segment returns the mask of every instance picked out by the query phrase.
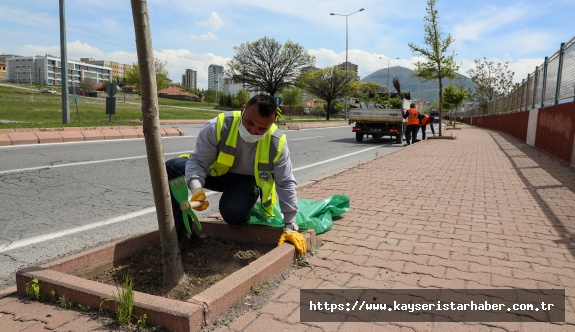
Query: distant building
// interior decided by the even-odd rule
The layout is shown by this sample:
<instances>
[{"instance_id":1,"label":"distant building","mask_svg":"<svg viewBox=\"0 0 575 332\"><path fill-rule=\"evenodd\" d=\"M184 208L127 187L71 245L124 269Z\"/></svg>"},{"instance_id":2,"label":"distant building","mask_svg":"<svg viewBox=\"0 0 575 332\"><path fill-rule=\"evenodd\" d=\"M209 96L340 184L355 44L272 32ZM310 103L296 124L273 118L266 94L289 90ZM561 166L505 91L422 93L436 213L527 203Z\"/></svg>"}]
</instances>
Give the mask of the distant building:
<instances>
[{"instance_id":1,"label":"distant building","mask_svg":"<svg viewBox=\"0 0 575 332\"><path fill-rule=\"evenodd\" d=\"M0 62L2 62L6 63L6 59L9 58L16 57L20 55L8 54L3 54L5 53L1 54L0 55Z\"/></svg>"},{"instance_id":2,"label":"distant building","mask_svg":"<svg viewBox=\"0 0 575 332\"><path fill-rule=\"evenodd\" d=\"M347 62L347 70L355 72L355 80L359 82L360 78L358 75L358 65L354 64L350 62ZM342 70L346 70L346 61L335 66L336 69Z\"/></svg>"},{"instance_id":3,"label":"distant building","mask_svg":"<svg viewBox=\"0 0 575 332\"><path fill-rule=\"evenodd\" d=\"M421 99L412 99L411 102L415 104L417 109L422 113L428 113L429 108L431 104L431 103Z\"/></svg>"},{"instance_id":4,"label":"distant building","mask_svg":"<svg viewBox=\"0 0 575 332\"><path fill-rule=\"evenodd\" d=\"M50 55L43 56L21 57L19 56L6 59L7 81L13 82L41 84L60 86L62 85L61 58ZM68 59L68 86L77 87L86 79L92 79L96 84L111 80L112 76L112 68Z\"/></svg>"},{"instance_id":5,"label":"distant building","mask_svg":"<svg viewBox=\"0 0 575 332\"><path fill-rule=\"evenodd\" d=\"M175 86L171 86L167 88L160 91L158 91L158 97L165 98L181 100L196 101L201 101L201 98L194 94L189 93L185 92L180 88Z\"/></svg>"},{"instance_id":6,"label":"distant building","mask_svg":"<svg viewBox=\"0 0 575 332\"><path fill-rule=\"evenodd\" d=\"M80 61L91 64L111 68L112 70L112 78L124 78L126 73L131 69L132 65L125 64L121 64L117 62L104 60L97 60L90 58L81 58Z\"/></svg>"},{"instance_id":7,"label":"distant building","mask_svg":"<svg viewBox=\"0 0 575 332\"><path fill-rule=\"evenodd\" d=\"M224 70L223 66L222 66L211 64L208 69L208 89L210 90L214 90L218 92L224 92Z\"/></svg>"},{"instance_id":8,"label":"distant building","mask_svg":"<svg viewBox=\"0 0 575 332\"><path fill-rule=\"evenodd\" d=\"M259 92L255 91L250 91L248 90L248 86L242 82L237 82L230 78L224 78L223 93L224 95L229 96L227 95L235 96L241 89L248 91L251 97L255 96Z\"/></svg>"},{"instance_id":9,"label":"distant building","mask_svg":"<svg viewBox=\"0 0 575 332\"><path fill-rule=\"evenodd\" d=\"M189 88L197 89L197 71L195 71L191 69L186 69L186 73L182 75L182 86Z\"/></svg>"},{"instance_id":10,"label":"distant building","mask_svg":"<svg viewBox=\"0 0 575 332\"><path fill-rule=\"evenodd\" d=\"M4 61L0 61L0 82L2 82L6 81L6 63Z\"/></svg>"}]
</instances>

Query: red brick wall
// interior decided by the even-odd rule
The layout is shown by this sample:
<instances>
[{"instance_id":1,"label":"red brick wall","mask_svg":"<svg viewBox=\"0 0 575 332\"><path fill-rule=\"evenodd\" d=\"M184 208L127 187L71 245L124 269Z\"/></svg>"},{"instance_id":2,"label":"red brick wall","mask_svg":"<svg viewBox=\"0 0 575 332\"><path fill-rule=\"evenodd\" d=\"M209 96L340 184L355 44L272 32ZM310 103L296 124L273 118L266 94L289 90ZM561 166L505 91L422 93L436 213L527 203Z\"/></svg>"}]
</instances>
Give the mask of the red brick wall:
<instances>
[{"instance_id":1,"label":"red brick wall","mask_svg":"<svg viewBox=\"0 0 575 332\"><path fill-rule=\"evenodd\" d=\"M537 129L535 142L535 146L540 149L549 153L570 164L572 159L572 154L575 130L575 102L551 106L540 109L538 114Z\"/></svg>"},{"instance_id":2,"label":"red brick wall","mask_svg":"<svg viewBox=\"0 0 575 332\"><path fill-rule=\"evenodd\" d=\"M508 133L523 141L526 141L529 115L529 111L515 113L477 117L473 118L473 125L501 131ZM464 123L470 123L469 118L465 118Z\"/></svg>"}]
</instances>

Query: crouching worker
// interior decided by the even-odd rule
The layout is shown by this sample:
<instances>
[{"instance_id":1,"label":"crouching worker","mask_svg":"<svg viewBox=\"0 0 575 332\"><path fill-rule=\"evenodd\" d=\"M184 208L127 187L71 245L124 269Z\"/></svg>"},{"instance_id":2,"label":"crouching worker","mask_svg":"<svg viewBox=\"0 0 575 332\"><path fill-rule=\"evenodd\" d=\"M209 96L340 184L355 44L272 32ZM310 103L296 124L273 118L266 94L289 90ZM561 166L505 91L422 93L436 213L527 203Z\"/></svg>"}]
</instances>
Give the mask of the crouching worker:
<instances>
[{"instance_id":1,"label":"crouching worker","mask_svg":"<svg viewBox=\"0 0 575 332\"><path fill-rule=\"evenodd\" d=\"M422 140L426 140L426 127L429 123L433 136L436 136L434 129L433 120L434 122L434 117L426 114L420 114L419 119L420 117L420 125L422 132Z\"/></svg>"},{"instance_id":2,"label":"crouching worker","mask_svg":"<svg viewBox=\"0 0 575 332\"><path fill-rule=\"evenodd\" d=\"M249 212L260 197L264 210L273 216L273 207L276 201L276 190L284 220L284 231L278 244L288 241L293 243L301 255L307 251L305 239L298 231L296 220L297 206L296 181L292 171L292 166L285 134L274 124L278 107L272 96L260 94L252 97L241 111L226 112L207 122L199 132L194 150L188 158L180 157L166 161L166 165L169 181L185 174L185 179L192 196L191 201L198 201L202 203L196 210L204 210L208 205L204 188L223 193L219 202L219 211L225 222L231 227L247 224ZM185 241L185 237L181 236L185 231L179 205L172 195L172 205L179 241Z\"/></svg>"}]
</instances>

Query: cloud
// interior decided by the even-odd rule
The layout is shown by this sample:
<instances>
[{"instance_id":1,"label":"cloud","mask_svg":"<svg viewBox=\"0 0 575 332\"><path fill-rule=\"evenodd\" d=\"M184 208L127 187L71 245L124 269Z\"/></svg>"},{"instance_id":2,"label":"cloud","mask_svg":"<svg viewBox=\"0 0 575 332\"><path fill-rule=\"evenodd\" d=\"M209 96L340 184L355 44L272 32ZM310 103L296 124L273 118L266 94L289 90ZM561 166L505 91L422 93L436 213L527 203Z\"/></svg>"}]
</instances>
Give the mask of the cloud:
<instances>
[{"instance_id":1,"label":"cloud","mask_svg":"<svg viewBox=\"0 0 575 332\"><path fill-rule=\"evenodd\" d=\"M485 38L490 37L492 33L496 32L503 27L518 21L524 17L526 13L525 9L513 7L505 7L501 8L494 6L489 6L484 10L470 14L462 17L463 21L462 23L454 25L452 35L455 40L459 42L484 40Z\"/></svg>"},{"instance_id":2,"label":"cloud","mask_svg":"<svg viewBox=\"0 0 575 332\"><path fill-rule=\"evenodd\" d=\"M209 28L209 29L217 31L218 30L223 26L224 26L224 22L219 16L216 12L211 12L209 19L205 21L201 21L196 23L196 25Z\"/></svg>"},{"instance_id":3,"label":"cloud","mask_svg":"<svg viewBox=\"0 0 575 332\"><path fill-rule=\"evenodd\" d=\"M190 38L204 41L216 41L220 38L218 36L211 32L208 32L208 33L201 35L196 35L194 34L190 35Z\"/></svg>"}]
</instances>

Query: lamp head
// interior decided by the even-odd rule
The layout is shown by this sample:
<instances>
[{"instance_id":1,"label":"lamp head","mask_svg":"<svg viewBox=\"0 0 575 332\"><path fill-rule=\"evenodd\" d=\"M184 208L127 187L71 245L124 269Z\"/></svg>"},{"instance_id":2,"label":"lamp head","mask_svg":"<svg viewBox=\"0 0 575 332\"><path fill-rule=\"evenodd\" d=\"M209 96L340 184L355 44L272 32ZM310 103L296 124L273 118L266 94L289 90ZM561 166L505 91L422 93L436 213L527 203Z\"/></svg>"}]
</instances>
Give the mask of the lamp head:
<instances>
[{"instance_id":1,"label":"lamp head","mask_svg":"<svg viewBox=\"0 0 575 332\"><path fill-rule=\"evenodd\" d=\"M358 11L363 11L365 9L363 8L362 8Z\"/></svg>"}]
</instances>

